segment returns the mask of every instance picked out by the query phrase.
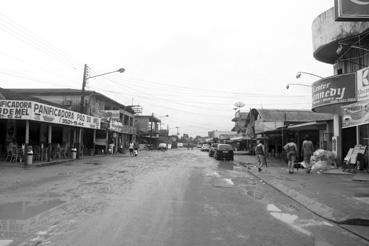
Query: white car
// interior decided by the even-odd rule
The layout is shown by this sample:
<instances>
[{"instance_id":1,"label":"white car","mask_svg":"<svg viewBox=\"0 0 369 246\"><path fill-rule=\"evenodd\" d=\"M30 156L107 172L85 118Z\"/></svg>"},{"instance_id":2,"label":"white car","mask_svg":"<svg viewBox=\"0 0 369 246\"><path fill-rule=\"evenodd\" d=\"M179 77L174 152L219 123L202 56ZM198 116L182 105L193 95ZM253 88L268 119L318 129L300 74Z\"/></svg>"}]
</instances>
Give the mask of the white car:
<instances>
[{"instance_id":1,"label":"white car","mask_svg":"<svg viewBox=\"0 0 369 246\"><path fill-rule=\"evenodd\" d=\"M210 145L208 144L203 144L201 148L201 151L209 151L210 149Z\"/></svg>"}]
</instances>

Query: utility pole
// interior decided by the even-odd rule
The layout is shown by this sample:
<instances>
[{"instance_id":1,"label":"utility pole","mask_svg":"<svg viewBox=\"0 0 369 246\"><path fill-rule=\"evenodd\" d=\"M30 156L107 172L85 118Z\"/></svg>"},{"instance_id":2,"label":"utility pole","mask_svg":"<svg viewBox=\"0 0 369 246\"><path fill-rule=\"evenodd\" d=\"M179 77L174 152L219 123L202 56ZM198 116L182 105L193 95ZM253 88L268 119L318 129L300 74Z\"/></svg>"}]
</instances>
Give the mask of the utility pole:
<instances>
[{"instance_id":1,"label":"utility pole","mask_svg":"<svg viewBox=\"0 0 369 246\"><path fill-rule=\"evenodd\" d=\"M150 132L150 140L151 148L153 148L153 141L152 137L153 133L153 125L154 113L152 113L150 121L150 129L151 127Z\"/></svg>"},{"instance_id":2,"label":"utility pole","mask_svg":"<svg viewBox=\"0 0 369 246\"><path fill-rule=\"evenodd\" d=\"M179 134L179 130L178 132L179 127L178 126L174 127L177 129L177 137Z\"/></svg>"},{"instance_id":3,"label":"utility pole","mask_svg":"<svg viewBox=\"0 0 369 246\"><path fill-rule=\"evenodd\" d=\"M80 108L80 113L83 114L84 114L85 111L84 107L85 89L87 81L88 75L88 67L86 63L84 66L83 80L82 85L81 95ZM81 146L82 128L80 127L78 128L77 141L76 145L77 149L77 159L79 159L81 155Z\"/></svg>"}]
</instances>

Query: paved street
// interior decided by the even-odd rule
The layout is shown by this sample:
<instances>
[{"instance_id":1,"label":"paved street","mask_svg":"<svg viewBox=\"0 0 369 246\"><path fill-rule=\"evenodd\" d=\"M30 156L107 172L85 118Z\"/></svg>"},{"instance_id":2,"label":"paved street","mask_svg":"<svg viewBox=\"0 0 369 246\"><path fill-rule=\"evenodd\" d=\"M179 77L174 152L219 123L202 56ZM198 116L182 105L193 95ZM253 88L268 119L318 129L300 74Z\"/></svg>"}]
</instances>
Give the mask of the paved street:
<instances>
[{"instance_id":1,"label":"paved street","mask_svg":"<svg viewBox=\"0 0 369 246\"><path fill-rule=\"evenodd\" d=\"M138 157L134 158L125 155L109 157L96 157L57 165L25 170L14 168L3 168L0 177L0 202L1 235L0 246L12 241L12 245L322 245L369 245L365 241L330 222L326 221L312 213L249 173L247 169L232 162L217 161L198 150L172 150L165 152L140 152Z\"/></svg>"}]
</instances>

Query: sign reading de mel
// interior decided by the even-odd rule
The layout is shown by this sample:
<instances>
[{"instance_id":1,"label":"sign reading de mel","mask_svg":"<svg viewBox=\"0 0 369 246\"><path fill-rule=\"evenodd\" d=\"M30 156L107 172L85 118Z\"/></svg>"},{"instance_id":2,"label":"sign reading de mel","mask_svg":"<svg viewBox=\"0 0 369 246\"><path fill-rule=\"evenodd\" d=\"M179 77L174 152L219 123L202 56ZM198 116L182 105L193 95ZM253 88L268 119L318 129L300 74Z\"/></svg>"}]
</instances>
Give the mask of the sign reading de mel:
<instances>
[{"instance_id":1,"label":"sign reading de mel","mask_svg":"<svg viewBox=\"0 0 369 246\"><path fill-rule=\"evenodd\" d=\"M315 109L325 106L329 106L339 104L345 104L357 101L356 92L356 73L350 73L348 74L343 74L324 78L313 83L312 88L312 110L316 111Z\"/></svg>"},{"instance_id":2,"label":"sign reading de mel","mask_svg":"<svg viewBox=\"0 0 369 246\"><path fill-rule=\"evenodd\" d=\"M369 0L335 0L335 7L336 21L368 21L369 19Z\"/></svg>"},{"instance_id":3,"label":"sign reading de mel","mask_svg":"<svg viewBox=\"0 0 369 246\"><path fill-rule=\"evenodd\" d=\"M65 109L31 101L0 100L0 118L10 119L31 120L60 124L73 126L77 126L87 128L100 129L100 118L94 117Z\"/></svg>"}]
</instances>

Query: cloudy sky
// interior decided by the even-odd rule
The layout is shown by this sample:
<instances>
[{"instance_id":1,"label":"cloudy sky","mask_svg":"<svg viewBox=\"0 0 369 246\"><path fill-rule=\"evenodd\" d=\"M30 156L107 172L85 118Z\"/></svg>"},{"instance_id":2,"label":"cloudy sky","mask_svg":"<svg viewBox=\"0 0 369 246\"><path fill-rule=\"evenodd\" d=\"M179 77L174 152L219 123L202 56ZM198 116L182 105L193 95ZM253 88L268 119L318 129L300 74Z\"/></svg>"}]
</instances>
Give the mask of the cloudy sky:
<instances>
[{"instance_id":1,"label":"cloudy sky","mask_svg":"<svg viewBox=\"0 0 369 246\"><path fill-rule=\"evenodd\" d=\"M304 76L298 80L294 77L299 70L326 76L332 75L332 66L317 61L313 59L311 24L318 15L333 6L333 0L285 0L281 1L269 0L259 1L231 0L188 0L184 1L168 0L119 0L89 1L5 0L0 10L0 86L4 88L81 88L84 63L89 65L92 75L112 71L124 66L126 72L88 80L88 88L109 96L125 105L138 104L142 106L145 114L153 113L169 125L171 132L175 134L177 125L180 133L188 133L192 136L206 135L209 130L230 130L234 124L230 121L234 115L234 103L243 102L246 106L241 110L247 110L252 107L311 109L311 90L307 87L295 86L286 91L286 83L303 83L310 84L316 80L311 76Z\"/></svg>"}]
</instances>

